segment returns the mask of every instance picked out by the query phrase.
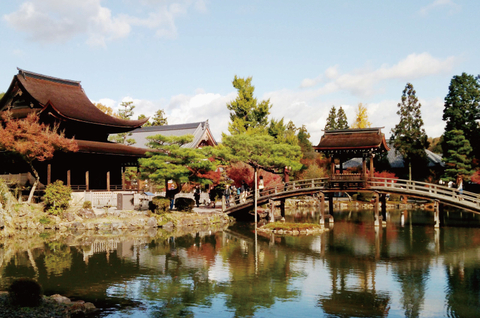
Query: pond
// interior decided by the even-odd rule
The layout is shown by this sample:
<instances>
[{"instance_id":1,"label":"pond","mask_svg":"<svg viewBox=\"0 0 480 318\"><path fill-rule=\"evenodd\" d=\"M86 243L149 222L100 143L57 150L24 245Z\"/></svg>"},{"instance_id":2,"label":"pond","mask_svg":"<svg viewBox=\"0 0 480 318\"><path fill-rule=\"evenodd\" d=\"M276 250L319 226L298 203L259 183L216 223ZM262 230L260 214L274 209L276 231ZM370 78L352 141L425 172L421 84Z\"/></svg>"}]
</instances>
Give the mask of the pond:
<instances>
[{"instance_id":1,"label":"pond","mask_svg":"<svg viewBox=\"0 0 480 318\"><path fill-rule=\"evenodd\" d=\"M319 235L298 237L256 236L251 224L237 224L226 229L205 229L192 233L167 233L161 230L144 233L74 233L67 235L52 232L34 236L20 235L2 241L0 253L0 289L5 290L11 281L18 277L32 277L39 281L47 295L58 293L68 297L92 302L100 309L90 317L311 317L478 317L480 313L480 227L451 227L433 228L433 218L424 211L398 211L390 214L391 220L385 227L374 228L372 213L368 211L341 211L334 213L335 223L328 231ZM297 221L318 220L317 213L297 211L286 218ZM478 222L477 218L458 212L449 216L464 225Z\"/></svg>"}]
</instances>

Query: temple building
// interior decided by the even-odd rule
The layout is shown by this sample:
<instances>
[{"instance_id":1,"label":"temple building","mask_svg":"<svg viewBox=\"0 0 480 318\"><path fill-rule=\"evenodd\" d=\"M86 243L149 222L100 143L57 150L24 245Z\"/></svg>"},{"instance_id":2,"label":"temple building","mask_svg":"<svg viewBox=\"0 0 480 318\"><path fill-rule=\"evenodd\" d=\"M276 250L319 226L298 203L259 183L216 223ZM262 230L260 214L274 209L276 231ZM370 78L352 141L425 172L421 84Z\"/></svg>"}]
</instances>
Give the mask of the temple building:
<instances>
[{"instance_id":1,"label":"temple building","mask_svg":"<svg viewBox=\"0 0 480 318\"><path fill-rule=\"evenodd\" d=\"M40 176L40 182L44 185L57 180L61 180L75 190L107 190L122 189L124 184L122 176L126 166L137 166L137 159L145 155L146 149L123 145L107 141L108 135L132 131L142 126L149 119L137 120L126 120L113 117L104 113L93 104L86 95L79 81L75 81L56 78L18 69L18 73L14 76L10 86L4 96L0 101L0 112L9 110L14 118L23 118L33 111L39 115L40 122L50 125L57 124L67 138L75 138L79 148L78 152L56 152L52 160L41 162L33 162ZM29 168L18 159L3 157L0 168L0 174L8 174L29 172Z\"/></svg>"},{"instance_id":2,"label":"temple building","mask_svg":"<svg viewBox=\"0 0 480 318\"><path fill-rule=\"evenodd\" d=\"M368 178L366 160L370 159L370 166L368 170L372 178L374 171L374 156L390 151L381 128L376 128L351 129L339 130L330 130L325 132L318 145L313 147L315 151L323 153L331 158L331 178L338 180L344 179L350 181L358 177L358 181ZM362 158L362 173L356 177L351 174L344 174L343 167L343 163L353 158Z\"/></svg>"},{"instance_id":3,"label":"temple building","mask_svg":"<svg viewBox=\"0 0 480 318\"><path fill-rule=\"evenodd\" d=\"M208 121L183 124L155 126L137 128L131 132L132 136L128 136L136 141L135 146L142 148L148 148L147 144L149 140L148 141L147 137L156 135L171 136L193 135L193 141L182 146L188 148L201 148L205 146L216 146L217 143L210 130L210 129Z\"/></svg>"}]
</instances>

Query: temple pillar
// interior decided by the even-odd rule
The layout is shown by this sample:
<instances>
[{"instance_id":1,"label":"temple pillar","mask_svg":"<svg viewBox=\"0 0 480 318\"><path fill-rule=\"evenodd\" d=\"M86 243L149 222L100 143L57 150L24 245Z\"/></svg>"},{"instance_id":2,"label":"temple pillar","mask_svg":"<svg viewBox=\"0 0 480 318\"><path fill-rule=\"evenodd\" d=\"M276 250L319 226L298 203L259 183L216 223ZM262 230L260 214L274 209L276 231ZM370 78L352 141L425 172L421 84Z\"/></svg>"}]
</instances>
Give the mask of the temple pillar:
<instances>
[{"instance_id":1,"label":"temple pillar","mask_svg":"<svg viewBox=\"0 0 480 318\"><path fill-rule=\"evenodd\" d=\"M67 170L67 186L70 187L71 185L71 170Z\"/></svg>"},{"instance_id":2,"label":"temple pillar","mask_svg":"<svg viewBox=\"0 0 480 318\"><path fill-rule=\"evenodd\" d=\"M367 175L367 169L366 160L365 156L362 156L362 176L366 177Z\"/></svg>"},{"instance_id":3,"label":"temple pillar","mask_svg":"<svg viewBox=\"0 0 480 318\"><path fill-rule=\"evenodd\" d=\"M111 182L110 177L110 171L107 171L106 175L107 191L110 191L110 180Z\"/></svg>"},{"instance_id":4,"label":"temple pillar","mask_svg":"<svg viewBox=\"0 0 480 318\"><path fill-rule=\"evenodd\" d=\"M88 169L85 173L85 182L86 190L89 191L89 173Z\"/></svg>"},{"instance_id":5,"label":"temple pillar","mask_svg":"<svg viewBox=\"0 0 480 318\"><path fill-rule=\"evenodd\" d=\"M122 184L122 190L125 190L125 171L124 167L121 168Z\"/></svg>"},{"instance_id":6,"label":"temple pillar","mask_svg":"<svg viewBox=\"0 0 480 318\"><path fill-rule=\"evenodd\" d=\"M47 185L51 184L51 164L48 164L47 167Z\"/></svg>"},{"instance_id":7,"label":"temple pillar","mask_svg":"<svg viewBox=\"0 0 480 318\"><path fill-rule=\"evenodd\" d=\"M374 164L373 160L375 155L373 153L370 157L370 177L373 178L374 176Z\"/></svg>"}]
</instances>

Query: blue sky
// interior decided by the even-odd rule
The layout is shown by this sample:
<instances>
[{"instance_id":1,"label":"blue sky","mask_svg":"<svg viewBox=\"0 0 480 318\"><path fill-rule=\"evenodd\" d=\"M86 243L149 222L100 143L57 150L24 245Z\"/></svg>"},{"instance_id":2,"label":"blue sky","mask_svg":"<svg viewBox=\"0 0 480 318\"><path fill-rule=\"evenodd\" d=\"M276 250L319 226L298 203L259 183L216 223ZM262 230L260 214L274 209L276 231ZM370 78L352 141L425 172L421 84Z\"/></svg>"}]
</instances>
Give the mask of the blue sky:
<instances>
[{"instance_id":1,"label":"blue sky","mask_svg":"<svg viewBox=\"0 0 480 318\"><path fill-rule=\"evenodd\" d=\"M269 98L272 104L271 118L292 120L297 127L305 125L310 133L312 144L318 144L331 105L344 107L350 124L355 118L355 109L360 102L367 106L370 121L373 126L385 126L386 137L398 122L397 105L407 81L412 83L420 100L427 134L434 137L442 135L444 124L442 120L443 104L451 78L464 72L474 75L480 74L480 49L478 20L480 0L432 0L402 1L398 0L276 1L246 0L240 1L188 0L13 0L3 2L1 8L0 91L6 91L18 67L42 74L80 81L86 93L93 102L101 102L116 109L122 101L133 100L136 106L135 115L152 115L157 109L164 109L170 124L208 120L215 137L220 141L222 132L227 132L229 113L225 105L237 96L232 84L234 76L245 77L252 76L256 97L260 100Z\"/></svg>"}]
</instances>

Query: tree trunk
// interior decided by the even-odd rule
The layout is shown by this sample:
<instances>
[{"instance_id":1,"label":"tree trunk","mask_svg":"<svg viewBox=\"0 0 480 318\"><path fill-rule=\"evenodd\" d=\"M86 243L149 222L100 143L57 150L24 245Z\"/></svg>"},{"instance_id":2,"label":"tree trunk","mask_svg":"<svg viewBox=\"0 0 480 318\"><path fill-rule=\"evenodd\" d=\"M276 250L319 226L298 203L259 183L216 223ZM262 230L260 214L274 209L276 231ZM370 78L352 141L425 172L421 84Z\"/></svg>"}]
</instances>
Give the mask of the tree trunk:
<instances>
[{"instance_id":1,"label":"tree trunk","mask_svg":"<svg viewBox=\"0 0 480 318\"><path fill-rule=\"evenodd\" d=\"M27 202L29 204L31 203L33 196L40 179L38 173L34 167L33 166L32 162L28 162L33 173L35 178L35 181L33 185L32 186Z\"/></svg>"}]
</instances>

